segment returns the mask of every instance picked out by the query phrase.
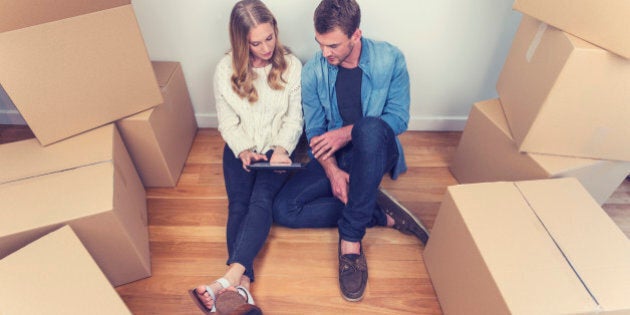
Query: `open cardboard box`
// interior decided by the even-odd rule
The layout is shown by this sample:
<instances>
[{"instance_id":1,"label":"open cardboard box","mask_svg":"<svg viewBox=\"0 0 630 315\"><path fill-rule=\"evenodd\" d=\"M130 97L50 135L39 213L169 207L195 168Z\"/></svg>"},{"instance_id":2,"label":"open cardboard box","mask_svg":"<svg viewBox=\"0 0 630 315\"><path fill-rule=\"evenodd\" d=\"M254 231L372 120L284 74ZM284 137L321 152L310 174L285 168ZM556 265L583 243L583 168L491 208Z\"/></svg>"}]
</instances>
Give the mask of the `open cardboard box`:
<instances>
[{"instance_id":1,"label":"open cardboard box","mask_svg":"<svg viewBox=\"0 0 630 315\"><path fill-rule=\"evenodd\" d=\"M497 89L513 137L520 151L602 159L630 161L630 147L627 142L630 131L630 92L630 61L526 15L524 15L513 41L512 45L497 82Z\"/></svg>"},{"instance_id":2,"label":"open cardboard box","mask_svg":"<svg viewBox=\"0 0 630 315\"><path fill-rule=\"evenodd\" d=\"M618 54L626 58L630 58L630 28L628 24L628 14L630 10L630 1L608 0L531 0L515 0L513 8L523 13L536 18L594 44Z\"/></svg>"},{"instance_id":3,"label":"open cardboard box","mask_svg":"<svg viewBox=\"0 0 630 315\"><path fill-rule=\"evenodd\" d=\"M162 104L127 118L117 121L117 125L145 187L174 187L177 183L191 148L197 129L197 125L183 72L179 62L154 61L152 63L159 86L164 100Z\"/></svg>"},{"instance_id":4,"label":"open cardboard box","mask_svg":"<svg viewBox=\"0 0 630 315\"><path fill-rule=\"evenodd\" d=\"M34 241L18 251L0 260L0 314L36 314L61 315L74 314L113 315L132 314L69 226L65 226Z\"/></svg>"},{"instance_id":5,"label":"open cardboard box","mask_svg":"<svg viewBox=\"0 0 630 315\"><path fill-rule=\"evenodd\" d=\"M0 83L3 87L41 144L46 145L122 118L160 104L162 99L130 0L97 0L93 1L75 0L58 1L50 0L10 0L2 2L0 13Z\"/></svg>"},{"instance_id":6,"label":"open cardboard box","mask_svg":"<svg viewBox=\"0 0 630 315\"><path fill-rule=\"evenodd\" d=\"M33 241L64 225L70 225L112 284L116 286L150 276L151 272L145 191L114 124L110 124L88 132L45 147L41 146L36 139L31 139L0 145L0 258L7 256Z\"/></svg>"},{"instance_id":7,"label":"open cardboard box","mask_svg":"<svg viewBox=\"0 0 630 315\"><path fill-rule=\"evenodd\" d=\"M630 162L603 160L531 153L519 152L511 134L499 99L490 99L473 105L456 151L448 168L460 184L467 183L501 181L515 181L567 177L576 177L585 188L599 204L603 204L616 190L630 172Z\"/></svg>"},{"instance_id":8,"label":"open cardboard box","mask_svg":"<svg viewBox=\"0 0 630 315\"><path fill-rule=\"evenodd\" d=\"M513 182L495 182L449 186L443 200L424 253L425 262L442 308L446 314L629 314L630 308L630 241L576 179L572 178Z\"/></svg>"}]
</instances>

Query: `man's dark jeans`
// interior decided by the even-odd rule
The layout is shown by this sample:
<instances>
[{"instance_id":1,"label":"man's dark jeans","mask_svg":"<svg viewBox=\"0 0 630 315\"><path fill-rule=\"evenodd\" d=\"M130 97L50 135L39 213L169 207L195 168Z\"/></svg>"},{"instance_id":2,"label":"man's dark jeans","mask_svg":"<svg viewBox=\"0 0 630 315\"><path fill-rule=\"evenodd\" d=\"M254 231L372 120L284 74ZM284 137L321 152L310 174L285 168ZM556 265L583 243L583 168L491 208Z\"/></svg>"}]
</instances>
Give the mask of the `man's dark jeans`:
<instances>
[{"instance_id":1,"label":"man's dark jeans","mask_svg":"<svg viewBox=\"0 0 630 315\"><path fill-rule=\"evenodd\" d=\"M340 237L344 240L352 242L361 241L366 232L366 228L377 225L386 226L386 216L376 205L377 190L384 174L391 170L398 158L398 152L393 131L383 120L373 117L365 117L355 124L352 131L352 141L345 147L338 151L335 155L339 167L350 175L348 203L344 205L341 201L333 196L331 185L320 163L316 160L312 160L304 170L295 173L285 185L276 198L273 211L274 221L278 224L293 228L307 228L330 227L338 226Z\"/></svg>"}]
</instances>

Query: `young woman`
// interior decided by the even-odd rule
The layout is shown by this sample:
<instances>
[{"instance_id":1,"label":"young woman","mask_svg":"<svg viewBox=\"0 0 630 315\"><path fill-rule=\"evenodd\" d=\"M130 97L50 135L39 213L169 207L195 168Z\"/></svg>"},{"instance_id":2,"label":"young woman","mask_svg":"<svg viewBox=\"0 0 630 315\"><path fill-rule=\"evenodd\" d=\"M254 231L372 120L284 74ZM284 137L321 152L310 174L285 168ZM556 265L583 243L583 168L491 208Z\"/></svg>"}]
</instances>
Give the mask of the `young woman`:
<instances>
[{"instance_id":1,"label":"young woman","mask_svg":"<svg viewBox=\"0 0 630 315\"><path fill-rule=\"evenodd\" d=\"M201 285L189 292L204 312L214 312L218 296L227 291L237 289L253 305L253 300L248 290L250 283L254 281L253 261L267 239L272 222L272 205L274 197L289 176L286 172L262 171L249 171L248 166L255 161L268 161L273 164L288 164L292 162L290 156L297 144L303 128L300 79L302 63L279 42L276 18L260 0L243 0L236 3L231 14L229 27L231 51L219 61L214 74L214 89L218 119L218 128L226 144L223 155L224 178L229 202L226 232L228 255L226 273L219 279L208 285Z\"/></svg>"}]
</instances>

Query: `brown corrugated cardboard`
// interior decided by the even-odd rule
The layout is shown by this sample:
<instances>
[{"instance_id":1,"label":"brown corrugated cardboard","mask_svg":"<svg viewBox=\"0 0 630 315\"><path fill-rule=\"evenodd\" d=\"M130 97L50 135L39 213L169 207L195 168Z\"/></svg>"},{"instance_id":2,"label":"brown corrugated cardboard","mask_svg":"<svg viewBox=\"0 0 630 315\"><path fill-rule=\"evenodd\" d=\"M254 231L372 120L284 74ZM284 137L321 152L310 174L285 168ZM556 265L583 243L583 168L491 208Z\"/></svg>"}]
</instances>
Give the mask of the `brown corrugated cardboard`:
<instances>
[{"instance_id":1,"label":"brown corrugated cardboard","mask_svg":"<svg viewBox=\"0 0 630 315\"><path fill-rule=\"evenodd\" d=\"M45 147L41 146L36 139L32 139L0 145L0 259L40 237L66 224L71 226L112 284L116 286L150 276L151 270L149 249L145 191L114 124L105 126Z\"/></svg>"},{"instance_id":2,"label":"brown corrugated cardboard","mask_svg":"<svg viewBox=\"0 0 630 315\"><path fill-rule=\"evenodd\" d=\"M145 187L172 187L176 185L183 168L197 130L197 125L182 68L178 62L152 62L154 69L164 99L164 103L156 107L124 119L117 121L118 128L134 162Z\"/></svg>"},{"instance_id":3,"label":"brown corrugated cardboard","mask_svg":"<svg viewBox=\"0 0 630 315\"><path fill-rule=\"evenodd\" d=\"M147 109L161 103L162 99L135 16L132 5L127 1L114 0L89 2L73 0L62 4L48 0L42 1L4 1L0 16L0 82L40 142L46 145Z\"/></svg>"},{"instance_id":4,"label":"brown corrugated cardboard","mask_svg":"<svg viewBox=\"0 0 630 315\"><path fill-rule=\"evenodd\" d=\"M627 143L630 132L630 89L630 61L524 15L497 83L497 89L514 139L520 151L602 159L630 161L630 147Z\"/></svg>"},{"instance_id":5,"label":"brown corrugated cardboard","mask_svg":"<svg viewBox=\"0 0 630 315\"><path fill-rule=\"evenodd\" d=\"M567 177L576 177L598 203L603 204L618 187L630 172L630 162L602 160L519 152L517 147L512 138L499 99L491 99L473 104L467 123L449 167L452 173L459 183L467 183L501 181L515 181Z\"/></svg>"},{"instance_id":6,"label":"brown corrugated cardboard","mask_svg":"<svg viewBox=\"0 0 630 315\"><path fill-rule=\"evenodd\" d=\"M616 53L630 59L630 26L628 22L628 14L630 10L630 1L616 0L529 0L516 0L513 5L514 9L536 18L601 47Z\"/></svg>"},{"instance_id":7,"label":"brown corrugated cardboard","mask_svg":"<svg viewBox=\"0 0 630 315\"><path fill-rule=\"evenodd\" d=\"M425 262L442 308L445 314L616 314L630 313L630 243L627 238L574 177L533 181L468 184L449 187L439 211L424 253Z\"/></svg>"},{"instance_id":8,"label":"brown corrugated cardboard","mask_svg":"<svg viewBox=\"0 0 630 315\"><path fill-rule=\"evenodd\" d=\"M40 24L68 18L130 4L130 0L93 0L89 1L79 0L65 0L61 2L56 0L21 0L17 1L11 0L4 0L1 4L3 9L2 19L0 19L0 32L15 30Z\"/></svg>"},{"instance_id":9,"label":"brown corrugated cardboard","mask_svg":"<svg viewBox=\"0 0 630 315\"><path fill-rule=\"evenodd\" d=\"M38 314L43 313L51 315L84 314L97 314L108 315L131 314L125 304L103 274L70 227L65 226L35 241L18 251L0 260L0 314Z\"/></svg>"}]
</instances>

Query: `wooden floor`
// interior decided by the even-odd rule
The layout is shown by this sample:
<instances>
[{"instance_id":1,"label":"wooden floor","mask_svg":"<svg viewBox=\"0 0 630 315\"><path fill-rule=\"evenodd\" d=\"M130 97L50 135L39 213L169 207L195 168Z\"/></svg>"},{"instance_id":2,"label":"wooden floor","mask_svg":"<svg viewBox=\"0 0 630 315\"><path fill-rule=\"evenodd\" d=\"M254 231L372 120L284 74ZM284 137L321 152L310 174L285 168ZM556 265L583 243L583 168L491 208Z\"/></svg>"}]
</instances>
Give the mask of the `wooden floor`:
<instances>
[{"instance_id":1,"label":"wooden floor","mask_svg":"<svg viewBox=\"0 0 630 315\"><path fill-rule=\"evenodd\" d=\"M441 314L441 309L422 259L423 247L417 239L388 228L373 228L368 230L364 243L370 273L366 296L358 303L347 302L341 298L338 287L336 249L338 237L336 229L309 229L295 230L274 226L267 243L255 263L257 279L252 285L252 292L258 305L268 314ZM166 189L147 189L147 199L153 273L152 277L115 288L134 314L200 314L187 295L187 290L201 283L208 283L221 276L225 268L226 253L225 242L225 224L227 217L227 202L221 165L223 143L216 129L200 129L177 187ZM446 187L457 183L448 170L447 166L459 140L460 132L407 132L401 137L410 169L396 181L385 178L381 184L418 216L431 229ZM603 207L630 238L630 182L625 181ZM8 134L0 127L0 144L13 138L28 137L28 133Z\"/></svg>"}]
</instances>

